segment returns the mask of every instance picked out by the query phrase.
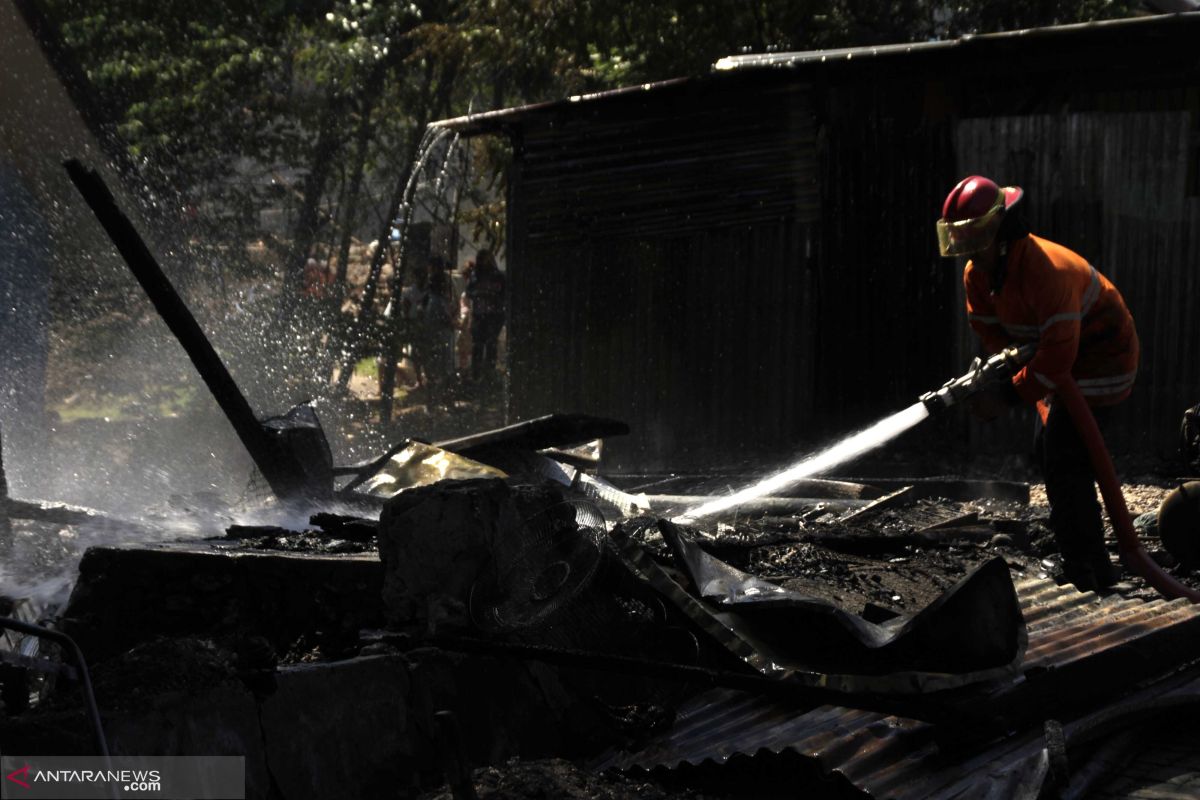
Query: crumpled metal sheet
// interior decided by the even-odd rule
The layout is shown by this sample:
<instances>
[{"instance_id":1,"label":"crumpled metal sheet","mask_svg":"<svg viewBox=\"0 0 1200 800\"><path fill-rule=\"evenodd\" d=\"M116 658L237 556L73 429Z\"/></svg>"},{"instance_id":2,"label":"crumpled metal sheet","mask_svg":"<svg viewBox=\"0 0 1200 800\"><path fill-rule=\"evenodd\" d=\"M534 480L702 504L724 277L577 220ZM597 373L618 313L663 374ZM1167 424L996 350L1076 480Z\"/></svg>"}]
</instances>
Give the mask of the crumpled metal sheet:
<instances>
[{"instance_id":1,"label":"crumpled metal sheet","mask_svg":"<svg viewBox=\"0 0 1200 800\"><path fill-rule=\"evenodd\" d=\"M776 662L798 671L847 676L841 680L886 691L903 691L892 686L891 676L897 673L935 673L940 684L973 682L983 672L1014 666L1026 648L1025 626L1009 570L1003 559L994 558L972 570L968 575L915 614L875 624L819 598L809 597L737 569L706 552L677 526L665 520L659 522L660 531L702 599L722 613L724 622ZM874 676L869 683L862 676Z\"/></svg>"},{"instance_id":2,"label":"crumpled metal sheet","mask_svg":"<svg viewBox=\"0 0 1200 800\"><path fill-rule=\"evenodd\" d=\"M674 727L635 753L614 752L601 759L596 768L638 769L675 768L688 764L724 763L734 756L791 753L817 760L826 773L840 773L868 797L900 800L963 800L979 798L1034 798L1040 790L1047 766L1041 732L1036 730L1004 741L960 761L945 757L935 745L931 724L878 713L825 705L810 710L738 691L719 689L698 696L681 709ZM1200 607L1181 601L1152 600L1147 602L1101 597L1057 585L1046 579L1025 579L1016 584L1029 631L1029 647L1021 669L1027 671L1053 669L1119 647L1166 626L1194 623L1200 616Z\"/></svg>"},{"instance_id":3,"label":"crumpled metal sheet","mask_svg":"<svg viewBox=\"0 0 1200 800\"><path fill-rule=\"evenodd\" d=\"M808 685L849 692L872 692L911 694L947 689L1013 675L1025 648L1026 634L1006 566L998 565L1003 574L981 574L980 596L997 604L995 619L1005 619L1003 647L963 669L931 669L932 661L894 660L891 671L880 668L872 673L839 669L853 664L854 658L826 659L822 662L803 663L795 658L804 648L779 647L761 634L773 627L778 634L781 623L786 634L788 612L798 610L783 608L768 626L751 626L736 614L737 606L715 607L694 598L660 568L652 558L619 528L613 531L612 539L628 565L704 631L742 661L763 674ZM828 605L809 600L807 612L795 614L796 639L802 637L798 631L808 625L803 636L816 650L822 637L840 630L842 645L856 645L855 656L874 661L877 668L888 662L881 651L873 655L871 645L889 645L897 640L911 652L930 642L926 635L933 626L925 625L901 642L920 613L897 628L886 628L865 622L848 632L840 627L847 615ZM713 578L717 586L733 585L784 592L779 586L755 579L748 584L737 582L738 576L752 579L724 564L727 573ZM969 589L959 601L976 592L964 582L957 589ZM974 609L978 604L959 604L950 610L959 613L964 605ZM812 627L823 620L829 623L817 630ZM951 632L961 629L959 624L947 625ZM999 593L988 590L999 585ZM705 578L698 582L708 587ZM981 615L992 618L991 611Z\"/></svg>"},{"instance_id":4,"label":"crumpled metal sheet","mask_svg":"<svg viewBox=\"0 0 1200 800\"><path fill-rule=\"evenodd\" d=\"M391 457L358 491L378 497L388 498L405 489L432 484L441 480L459 480L492 477L505 478L506 472L432 445L411 440L402 450Z\"/></svg>"}]
</instances>

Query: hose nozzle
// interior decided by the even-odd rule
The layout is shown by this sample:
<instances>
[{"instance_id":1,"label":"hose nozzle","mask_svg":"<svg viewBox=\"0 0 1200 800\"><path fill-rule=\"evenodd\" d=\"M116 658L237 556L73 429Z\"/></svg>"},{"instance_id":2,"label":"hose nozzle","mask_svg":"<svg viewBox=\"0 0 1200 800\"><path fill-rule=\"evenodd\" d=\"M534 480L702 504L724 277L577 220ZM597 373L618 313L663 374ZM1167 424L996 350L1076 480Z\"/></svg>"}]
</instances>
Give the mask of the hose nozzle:
<instances>
[{"instance_id":1,"label":"hose nozzle","mask_svg":"<svg viewBox=\"0 0 1200 800\"><path fill-rule=\"evenodd\" d=\"M969 371L960 377L950 380L940 388L922 395L920 399L932 414L941 412L990 387L1002 380L1008 380L1023 365L1031 359L1036 350L1036 344L1031 343L1018 347L1010 347L990 357L985 361L979 358L974 360Z\"/></svg>"}]
</instances>

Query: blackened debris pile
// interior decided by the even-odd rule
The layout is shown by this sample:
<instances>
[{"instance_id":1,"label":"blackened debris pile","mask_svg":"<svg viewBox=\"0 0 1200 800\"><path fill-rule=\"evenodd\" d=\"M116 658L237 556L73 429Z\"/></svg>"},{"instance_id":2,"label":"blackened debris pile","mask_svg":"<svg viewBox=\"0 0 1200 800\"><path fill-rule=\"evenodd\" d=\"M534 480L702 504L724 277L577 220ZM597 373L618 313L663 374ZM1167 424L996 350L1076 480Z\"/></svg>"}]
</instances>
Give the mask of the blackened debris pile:
<instances>
[{"instance_id":1,"label":"blackened debris pile","mask_svg":"<svg viewBox=\"0 0 1200 800\"><path fill-rule=\"evenodd\" d=\"M831 750L830 743L878 741L895 748L907 782L927 789L942 776L952 783L982 754L1013 764L1013 779L1040 786L1035 748L1012 733L1038 729L1048 716L1064 721L1067 738L1083 749L1082 723L1139 684L1170 699L1164 678L1193 656L1200 617L1191 606L1082 595L1049 582L1048 535L1019 487L916 480L895 484L810 481L791 496L697 526L677 525L666 514L700 496L681 480L652 479L667 493L649 496L635 481L601 480L582 456L573 465L553 458L596 430L579 417L568 425L546 418L467 439L474 444L401 442L390 455L349 471L358 510L314 513L302 529L238 525L205 542L91 549L60 625L78 640L94 669L104 723L115 752L133 752L158 740L173 752L247 754L249 796L303 797L316 785L330 796L374 796L380 790L411 797L453 775L461 786L472 765L493 765L474 779L482 794L510 785L505 775L553 777L552 758L593 759L645 781L639 770L672 770L679 781L713 778L689 765L757 762L754 774L806 786L833 769L845 776L838 790L851 795L880 787L866 747ZM46 701L7 719L0 745L88 748L87 728L66 682ZM341 744L322 757L320 741ZM614 798L629 785L615 780Z\"/></svg>"}]
</instances>

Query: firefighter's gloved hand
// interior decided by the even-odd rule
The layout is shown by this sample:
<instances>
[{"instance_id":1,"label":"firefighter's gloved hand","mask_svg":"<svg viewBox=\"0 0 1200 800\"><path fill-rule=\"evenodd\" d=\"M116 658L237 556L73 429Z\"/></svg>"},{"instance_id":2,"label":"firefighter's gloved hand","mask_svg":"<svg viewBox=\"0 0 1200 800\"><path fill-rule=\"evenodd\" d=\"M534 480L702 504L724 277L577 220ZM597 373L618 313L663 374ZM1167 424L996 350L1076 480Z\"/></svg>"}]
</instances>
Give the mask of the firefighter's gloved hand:
<instances>
[{"instance_id":1,"label":"firefighter's gloved hand","mask_svg":"<svg viewBox=\"0 0 1200 800\"><path fill-rule=\"evenodd\" d=\"M968 398L966 402L969 410L976 418L985 421L990 421L1000 416L1021 401L1010 381L1004 381L977 393Z\"/></svg>"}]
</instances>

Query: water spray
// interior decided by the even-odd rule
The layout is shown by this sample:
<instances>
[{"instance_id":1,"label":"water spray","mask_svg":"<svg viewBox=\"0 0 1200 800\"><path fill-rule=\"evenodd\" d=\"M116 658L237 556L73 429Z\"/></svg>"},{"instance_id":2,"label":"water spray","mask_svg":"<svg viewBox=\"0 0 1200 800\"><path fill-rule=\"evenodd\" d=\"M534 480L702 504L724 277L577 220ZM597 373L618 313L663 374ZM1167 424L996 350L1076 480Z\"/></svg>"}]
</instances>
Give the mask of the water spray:
<instances>
[{"instance_id":1,"label":"water spray","mask_svg":"<svg viewBox=\"0 0 1200 800\"><path fill-rule=\"evenodd\" d=\"M122 212L104 181L97 172L72 159L64 163L69 176L122 256L164 322L183 348L260 472L277 498L286 505L305 507L315 499L324 500L332 494L332 485L311 478L311 469L284 446L285 417L260 422L215 349L127 216ZM289 411L289 416L305 414L302 406ZM309 408L307 412L315 424L315 416ZM327 449L321 432L321 444Z\"/></svg>"},{"instance_id":2,"label":"water spray","mask_svg":"<svg viewBox=\"0 0 1200 800\"><path fill-rule=\"evenodd\" d=\"M685 523L716 514L782 490L802 479L819 474L856 458L888 442L922 422L933 414L939 413L1010 378L1015 371L1033 355L1037 345L1029 344L1019 348L1012 347L994 355L985 361L977 358L967 373L946 383L939 389L922 395L918 402L843 440L828 448L731 495L694 507L675 521Z\"/></svg>"}]
</instances>

